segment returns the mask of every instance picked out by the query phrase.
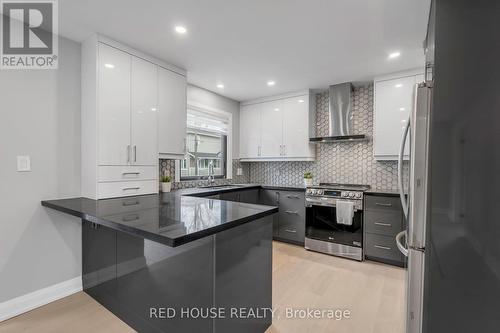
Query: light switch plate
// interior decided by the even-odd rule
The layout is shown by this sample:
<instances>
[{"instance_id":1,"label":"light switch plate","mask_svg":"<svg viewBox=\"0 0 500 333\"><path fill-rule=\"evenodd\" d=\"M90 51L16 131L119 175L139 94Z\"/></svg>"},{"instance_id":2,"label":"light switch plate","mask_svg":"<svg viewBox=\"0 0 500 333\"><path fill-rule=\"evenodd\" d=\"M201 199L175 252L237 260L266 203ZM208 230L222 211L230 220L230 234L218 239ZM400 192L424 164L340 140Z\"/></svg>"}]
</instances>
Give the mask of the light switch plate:
<instances>
[{"instance_id":1,"label":"light switch plate","mask_svg":"<svg viewBox=\"0 0 500 333\"><path fill-rule=\"evenodd\" d=\"M17 156L17 171L20 172L27 172L31 171L30 158L30 156L25 155L23 156Z\"/></svg>"},{"instance_id":2,"label":"light switch plate","mask_svg":"<svg viewBox=\"0 0 500 333\"><path fill-rule=\"evenodd\" d=\"M237 176L242 176L243 174L242 168L237 168Z\"/></svg>"}]
</instances>

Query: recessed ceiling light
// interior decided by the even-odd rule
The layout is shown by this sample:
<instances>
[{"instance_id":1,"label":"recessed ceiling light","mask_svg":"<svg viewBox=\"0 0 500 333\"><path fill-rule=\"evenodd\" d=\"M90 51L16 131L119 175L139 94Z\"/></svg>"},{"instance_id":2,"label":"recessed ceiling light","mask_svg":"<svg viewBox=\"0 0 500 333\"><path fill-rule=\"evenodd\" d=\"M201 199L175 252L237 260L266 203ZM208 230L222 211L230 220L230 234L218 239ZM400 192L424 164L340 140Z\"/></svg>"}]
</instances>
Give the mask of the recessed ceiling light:
<instances>
[{"instance_id":1,"label":"recessed ceiling light","mask_svg":"<svg viewBox=\"0 0 500 333\"><path fill-rule=\"evenodd\" d=\"M396 84L395 86L396 88L400 88L403 87L403 84Z\"/></svg>"},{"instance_id":2,"label":"recessed ceiling light","mask_svg":"<svg viewBox=\"0 0 500 333\"><path fill-rule=\"evenodd\" d=\"M304 100L303 99L299 99L298 102L300 103L304 103Z\"/></svg>"},{"instance_id":3,"label":"recessed ceiling light","mask_svg":"<svg viewBox=\"0 0 500 333\"><path fill-rule=\"evenodd\" d=\"M111 69L115 67L113 64L107 63L104 65L106 68L111 68Z\"/></svg>"},{"instance_id":4,"label":"recessed ceiling light","mask_svg":"<svg viewBox=\"0 0 500 333\"><path fill-rule=\"evenodd\" d=\"M393 52L389 54L388 59L395 59L397 58L402 54L398 51L394 52Z\"/></svg>"},{"instance_id":5,"label":"recessed ceiling light","mask_svg":"<svg viewBox=\"0 0 500 333\"><path fill-rule=\"evenodd\" d=\"M217 88L222 89L224 88L224 84L219 83L218 85L217 83Z\"/></svg>"},{"instance_id":6,"label":"recessed ceiling light","mask_svg":"<svg viewBox=\"0 0 500 333\"><path fill-rule=\"evenodd\" d=\"M402 107L398 109L401 111L405 111L405 109L406 108Z\"/></svg>"},{"instance_id":7,"label":"recessed ceiling light","mask_svg":"<svg viewBox=\"0 0 500 333\"><path fill-rule=\"evenodd\" d=\"M274 111L279 111L279 108L275 108Z\"/></svg>"},{"instance_id":8,"label":"recessed ceiling light","mask_svg":"<svg viewBox=\"0 0 500 333\"><path fill-rule=\"evenodd\" d=\"M187 31L187 29L183 26L175 26L175 31L180 34L185 34Z\"/></svg>"},{"instance_id":9,"label":"recessed ceiling light","mask_svg":"<svg viewBox=\"0 0 500 333\"><path fill-rule=\"evenodd\" d=\"M267 84L269 86L274 86L275 85L275 81L268 81Z\"/></svg>"}]
</instances>

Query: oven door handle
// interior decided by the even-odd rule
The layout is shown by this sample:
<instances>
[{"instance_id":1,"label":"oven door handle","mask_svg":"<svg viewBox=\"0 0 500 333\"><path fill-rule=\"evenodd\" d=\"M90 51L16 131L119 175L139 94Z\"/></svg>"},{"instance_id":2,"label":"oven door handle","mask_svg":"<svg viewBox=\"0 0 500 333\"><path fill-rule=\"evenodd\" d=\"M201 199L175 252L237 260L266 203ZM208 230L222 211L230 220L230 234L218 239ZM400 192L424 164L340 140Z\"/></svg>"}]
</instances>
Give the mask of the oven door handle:
<instances>
[{"instance_id":1,"label":"oven door handle","mask_svg":"<svg viewBox=\"0 0 500 333\"><path fill-rule=\"evenodd\" d=\"M308 208L310 208L314 206L323 207L327 207L336 208L336 204L321 202L314 200L306 200L305 206ZM355 207L353 209L354 212L361 210Z\"/></svg>"}]
</instances>

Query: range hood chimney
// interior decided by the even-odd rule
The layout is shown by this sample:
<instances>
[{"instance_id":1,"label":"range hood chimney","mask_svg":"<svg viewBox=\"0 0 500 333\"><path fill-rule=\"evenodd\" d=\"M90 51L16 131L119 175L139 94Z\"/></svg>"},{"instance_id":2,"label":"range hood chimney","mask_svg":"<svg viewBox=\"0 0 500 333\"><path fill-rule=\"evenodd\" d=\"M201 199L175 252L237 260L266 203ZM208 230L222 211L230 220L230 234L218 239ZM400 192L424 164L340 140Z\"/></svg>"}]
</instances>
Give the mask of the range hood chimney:
<instances>
[{"instance_id":1,"label":"range hood chimney","mask_svg":"<svg viewBox=\"0 0 500 333\"><path fill-rule=\"evenodd\" d=\"M352 87L351 83L343 83L341 84L333 85L329 87L329 111L328 109L329 132L327 136L310 138L310 142L331 142L342 141L365 140L368 138L363 134L358 134L356 135L352 134L352 116L351 101Z\"/></svg>"}]
</instances>

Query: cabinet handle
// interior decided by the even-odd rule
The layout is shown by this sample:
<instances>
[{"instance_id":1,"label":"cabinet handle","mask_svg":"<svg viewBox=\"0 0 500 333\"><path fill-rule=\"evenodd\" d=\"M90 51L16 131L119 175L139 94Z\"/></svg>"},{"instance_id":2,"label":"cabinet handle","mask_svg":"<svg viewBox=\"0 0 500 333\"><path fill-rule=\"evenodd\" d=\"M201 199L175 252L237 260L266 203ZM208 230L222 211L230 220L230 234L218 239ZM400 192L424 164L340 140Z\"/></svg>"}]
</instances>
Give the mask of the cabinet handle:
<instances>
[{"instance_id":1,"label":"cabinet handle","mask_svg":"<svg viewBox=\"0 0 500 333\"><path fill-rule=\"evenodd\" d=\"M127 163L130 163L130 145L127 145Z\"/></svg>"},{"instance_id":2,"label":"cabinet handle","mask_svg":"<svg viewBox=\"0 0 500 333\"><path fill-rule=\"evenodd\" d=\"M275 193L276 197L276 203L279 204L279 192L277 192Z\"/></svg>"},{"instance_id":3,"label":"cabinet handle","mask_svg":"<svg viewBox=\"0 0 500 333\"><path fill-rule=\"evenodd\" d=\"M284 231L291 233L295 233L298 231L290 229L285 229Z\"/></svg>"},{"instance_id":4,"label":"cabinet handle","mask_svg":"<svg viewBox=\"0 0 500 333\"><path fill-rule=\"evenodd\" d=\"M122 202L122 206L131 206L138 205L140 202L137 200L133 201L124 201Z\"/></svg>"},{"instance_id":5,"label":"cabinet handle","mask_svg":"<svg viewBox=\"0 0 500 333\"><path fill-rule=\"evenodd\" d=\"M389 223L376 222L373 224L381 226L390 227L393 225Z\"/></svg>"},{"instance_id":6,"label":"cabinet handle","mask_svg":"<svg viewBox=\"0 0 500 333\"><path fill-rule=\"evenodd\" d=\"M285 213L290 214L298 214L298 211L292 211L288 210L286 211L285 212Z\"/></svg>"},{"instance_id":7,"label":"cabinet handle","mask_svg":"<svg viewBox=\"0 0 500 333\"><path fill-rule=\"evenodd\" d=\"M286 145L283 145L283 156L286 156L287 154Z\"/></svg>"},{"instance_id":8,"label":"cabinet handle","mask_svg":"<svg viewBox=\"0 0 500 333\"><path fill-rule=\"evenodd\" d=\"M141 173L139 172L122 172L122 175L138 175Z\"/></svg>"},{"instance_id":9,"label":"cabinet handle","mask_svg":"<svg viewBox=\"0 0 500 333\"><path fill-rule=\"evenodd\" d=\"M391 248L389 247L377 245L374 245L375 248L386 250L391 250Z\"/></svg>"},{"instance_id":10,"label":"cabinet handle","mask_svg":"<svg viewBox=\"0 0 500 333\"><path fill-rule=\"evenodd\" d=\"M132 215L128 215L123 217L122 220L124 222L128 222L132 221L139 220L139 218L140 218L138 214L134 214Z\"/></svg>"},{"instance_id":11,"label":"cabinet handle","mask_svg":"<svg viewBox=\"0 0 500 333\"><path fill-rule=\"evenodd\" d=\"M137 162L137 148L134 144L133 150L134 148L134 162Z\"/></svg>"},{"instance_id":12,"label":"cabinet handle","mask_svg":"<svg viewBox=\"0 0 500 333\"><path fill-rule=\"evenodd\" d=\"M129 187L121 189L124 191L131 190L138 190L141 188L139 187Z\"/></svg>"},{"instance_id":13,"label":"cabinet handle","mask_svg":"<svg viewBox=\"0 0 500 333\"><path fill-rule=\"evenodd\" d=\"M287 198L292 199L300 199L300 197L296 195L287 195Z\"/></svg>"},{"instance_id":14,"label":"cabinet handle","mask_svg":"<svg viewBox=\"0 0 500 333\"><path fill-rule=\"evenodd\" d=\"M390 203L377 203L376 201L375 205L387 207L392 207L392 204Z\"/></svg>"}]
</instances>

